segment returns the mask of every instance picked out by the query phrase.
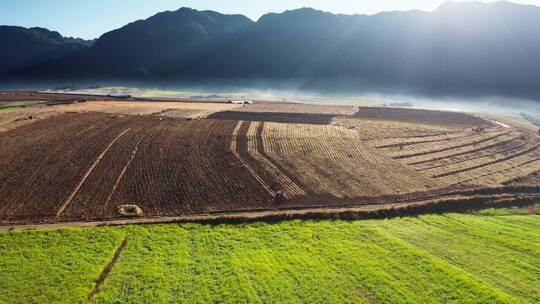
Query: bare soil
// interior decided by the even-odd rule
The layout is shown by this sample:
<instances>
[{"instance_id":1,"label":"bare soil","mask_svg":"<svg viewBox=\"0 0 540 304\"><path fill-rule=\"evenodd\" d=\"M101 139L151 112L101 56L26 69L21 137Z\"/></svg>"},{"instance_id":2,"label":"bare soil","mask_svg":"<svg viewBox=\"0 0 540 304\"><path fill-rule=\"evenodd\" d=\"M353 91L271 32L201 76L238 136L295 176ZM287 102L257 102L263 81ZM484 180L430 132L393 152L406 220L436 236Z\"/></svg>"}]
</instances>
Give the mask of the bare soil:
<instances>
[{"instance_id":1,"label":"bare soil","mask_svg":"<svg viewBox=\"0 0 540 304\"><path fill-rule=\"evenodd\" d=\"M486 127L493 126L493 124L486 120L478 117L463 113L442 111L423 110L415 109L392 108L370 107L360 107L358 112L353 117L372 120L379 120L396 121L439 125L443 125L469 127Z\"/></svg>"},{"instance_id":2,"label":"bare soil","mask_svg":"<svg viewBox=\"0 0 540 304\"><path fill-rule=\"evenodd\" d=\"M331 123L333 118L337 117L339 115L331 114L296 113L282 113L276 112L272 113L264 112L252 112L230 111L224 111L222 112L218 112L213 114L208 117L209 119L230 120L255 121L302 124L313 124L326 125Z\"/></svg>"}]
</instances>

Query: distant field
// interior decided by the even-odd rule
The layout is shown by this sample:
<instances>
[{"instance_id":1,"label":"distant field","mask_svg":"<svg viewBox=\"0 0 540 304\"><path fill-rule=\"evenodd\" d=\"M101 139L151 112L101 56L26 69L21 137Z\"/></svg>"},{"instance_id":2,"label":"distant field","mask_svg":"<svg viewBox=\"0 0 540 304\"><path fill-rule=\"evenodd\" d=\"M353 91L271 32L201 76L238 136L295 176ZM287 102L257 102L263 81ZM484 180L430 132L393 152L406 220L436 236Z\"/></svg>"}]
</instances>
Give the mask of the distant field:
<instances>
[{"instance_id":1,"label":"distant field","mask_svg":"<svg viewBox=\"0 0 540 304\"><path fill-rule=\"evenodd\" d=\"M166 97L177 96L189 97L194 96L204 96L206 97L215 95L226 96L243 96L247 94L243 93L210 93L196 92L174 91L162 91L156 90L158 91L147 91L137 97L146 98Z\"/></svg>"},{"instance_id":2,"label":"distant field","mask_svg":"<svg viewBox=\"0 0 540 304\"><path fill-rule=\"evenodd\" d=\"M455 213L386 220L352 221L294 221L269 224L263 223L225 225L175 224L0 233L0 303L83 303L91 292L100 273L113 257L114 252L126 237L128 241L92 303L476 303L536 303L540 298L539 282L540 248L537 241L540 236L540 215L514 215L524 213L507 210L487 210L476 215Z\"/></svg>"},{"instance_id":3,"label":"distant field","mask_svg":"<svg viewBox=\"0 0 540 304\"><path fill-rule=\"evenodd\" d=\"M540 128L529 121L519 116L514 115L494 114L481 114L481 115L490 119L493 119L498 120L504 123L512 123L524 126L536 128Z\"/></svg>"},{"instance_id":4,"label":"distant field","mask_svg":"<svg viewBox=\"0 0 540 304\"><path fill-rule=\"evenodd\" d=\"M98 88L101 90L120 90L131 89L128 87L116 86L118 87L108 87Z\"/></svg>"},{"instance_id":5,"label":"distant field","mask_svg":"<svg viewBox=\"0 0 540 304\"><path fill-rule=\"evenodd\" d=\"M250 112L271 113L286 113L319 114L342 115L352 115L358 111L358 107L342 105L331 106L321 105L294 103L273 102L267 101L259 101L252 105L240 108L236 111Z\"/></svg>"},{"instance_id":6,"label":"distant field","mask_svg":"<svg viewBox=\"0 0 540 304\"><path fill-rule=\"evenodd\" d=\"M481 118L470 115L464 113L444 111L439 111L412 109L400 108L360 107L358 112L352 117L367 120L373 120L394 121L410 123L419 123L431 125L470 127L488 127L492 124Z\"/></svg>"},{"instance_id":7,"label":"distant field","mask_svg":"<svg viewBox=\"0 0 540 304\"><path fill-rule=\"evenodd\" d=\"M165 116L180 118L203 118L217 111L232 110L242 107L240 105L221 103L176 102L154 102L132 101L90 101L92 102L70 104L55 106L55 108L64 111L89 112L97 112L113 114L132 115L147 115L164 113Z\"/></svg>"},{"instance_id":8,"label":"distant field","mask_svg":"<svg viewBox=\"0 0 540 304\"><path fill-rule=\"evenodd\" d=\"M0 101L0 107L4 108L7 107L21 107L36 104L45 103L46 101L35 100L32 100L28 101Z\"/></svg>"},{"instance_id":9,"label":"distant field","mask_svg":"<svg viewBox=\"0 0 540 304\"><path fill-rule=\"evenodd\" d=\"M0 108L0 111L7 111L18 110L24 108L21 106L9 106L11 107L6 107Z\"/></svg>"},{"instance_id":10,"label":"distant field","mask_svg":"<svg viewBox=\"0 0 540 304\"><path fill-rule=\"evenodd\" d=\"M56 115L60 115L64 112L56 108L53 108L42 105L33 106L24 108L19 108L8 111L0 111L0 134L5 131L12 130L25 125L31 124L40 120L48 118Z\"/></svg>"}]
</instances>

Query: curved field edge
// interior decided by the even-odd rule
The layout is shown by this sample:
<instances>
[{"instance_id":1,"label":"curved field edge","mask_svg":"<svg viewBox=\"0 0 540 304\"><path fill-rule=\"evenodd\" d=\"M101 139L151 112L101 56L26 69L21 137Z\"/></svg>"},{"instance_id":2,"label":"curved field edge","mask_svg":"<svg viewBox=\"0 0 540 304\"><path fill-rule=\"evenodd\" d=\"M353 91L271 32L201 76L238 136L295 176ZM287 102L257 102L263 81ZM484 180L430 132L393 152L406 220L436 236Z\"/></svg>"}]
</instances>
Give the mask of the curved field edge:
<instances>
[{"instance_id":1,"label":"curved field edge","mask_svg":"<svg viewBox=\"0 0 540 304\"><path fill-rule=\"evenodd\" d=\"M484 211L474 215L453 213L379 220L351 221L292 221L271 223L227 224L213 225L192 223L107 227L0 233L1 262L0 273L0 302L19 303L61 302L82 303L92 291L99 276L125 237L129 240L99 291L93 298L92 303L393 303L528 303L538 301L540 295L537 289L540 259L536 238L540 233L540 217L536 215L516 215L492 216ZM12 280L16 276L24 281Z\"/></svg>"}]
</instances>

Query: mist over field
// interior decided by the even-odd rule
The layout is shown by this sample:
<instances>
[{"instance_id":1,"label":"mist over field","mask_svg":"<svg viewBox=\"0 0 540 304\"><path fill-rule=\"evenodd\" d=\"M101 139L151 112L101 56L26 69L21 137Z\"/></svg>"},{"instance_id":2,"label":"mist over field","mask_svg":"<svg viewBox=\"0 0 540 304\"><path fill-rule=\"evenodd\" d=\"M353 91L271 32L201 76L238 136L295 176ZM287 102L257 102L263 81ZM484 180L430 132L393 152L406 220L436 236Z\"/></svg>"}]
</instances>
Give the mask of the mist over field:
<instances>
[{"instance_id":1,"label":"mist over field","mask_svg":"<svg viewBox=\"0 0 540 304\"><path fill-rule=\"evenodd\" d=\"M480 113L508 114L517 115L523 112L540 117L540 101L536 99L528 99L509 96L485 96L476 94L466 95L438 94L422 94L408 90L401 91L395 88L368 88L354 81L336 80L323 83L307 83L302 80L281 81L261 79L260 80L246 79L225 80L221 79L204 79L189 81L135 81L99 80L93 81L55 81L49 82L45 81L13 82L8 81L0 82L0 89L5 90L33 89L40 90L68 87L77 88L84 88L97 86L102 87L135 87L150 90L164 90L186 92L218 93L227 93L234 92L250 94L258 94L266 96L274 96L274 100L282 100L288 96L290 101L295 101L289 97L295 95L319 96L338 101L342 98L375 98L381 100L386 100L390 103L409 103L415 107L433 109L473 112Z\"/></svg>"},{"instance_id":2,"label":"mist over field","mask_svg":"<svg viewBox=\"0 0 540 304\"><path fill-rule=\"evenodd\" d=\"M104 34L95 41L74 40L46 30L3 27L2 32L10 38L11 44L0 47L0 71L2 87L42 87L100 85L119 85L145 87L192 89L210 91L267 90L302 92L335 96L362 95L401 96L428 100L469 103L482 102L477 107L506 103L509 108L528 107L525 101L540 102L540 39L536 29L540 28L540 7L501 2L492 3L448 1L432 12L417 11L387 12L374 15L337 15L309 8L266 14L255 22L243 15L227 15L212 11L199 11L187 8L159 13L147 19L134 22ZM32 39L37 39L32 53L27 47Z\"/></svg>"}]
</instances>

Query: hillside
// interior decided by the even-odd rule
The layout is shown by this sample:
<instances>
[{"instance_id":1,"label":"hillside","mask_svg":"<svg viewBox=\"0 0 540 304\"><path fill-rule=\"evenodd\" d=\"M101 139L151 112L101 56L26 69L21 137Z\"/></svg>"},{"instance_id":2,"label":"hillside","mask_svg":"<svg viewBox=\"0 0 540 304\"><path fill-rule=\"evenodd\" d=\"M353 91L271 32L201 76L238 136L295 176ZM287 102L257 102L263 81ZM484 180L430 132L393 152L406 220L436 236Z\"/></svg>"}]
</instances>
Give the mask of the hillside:
<instances>
[{"instance_id":1,"label":"hillside","mask_svg":"<svg viewBox=\"0 0 540 304\"><path fill-rule=\"evenodd\" d=\"M47 29L35 27L33 28L27 28L12 26L0 26L0 41L3 41L0 45L0 74L22 68L69 56L92 45L94 41L88 41L76 38L64 37L57 32L47 30Z\"/></svg>"},{"instance_id":2,"label":"hillside","mask_svg":"<svg viewBox=\"0 0 540 304\"><path fill-rule=\"evenodd\" d=\"M264 15L256 23L241 15L225 15L210 11L202 12L184 8L177 11L160 13L146 20L137 21L102 36L93 47L74 56L35 66L13 74L23 79L92 80L141 81L160 84L214 82L221 84L269 85L276 88L282 87L350 92L376 91L389 93L410 93L434 96L502 95L532 99L540 98L540 56L540 36L533 30L540 27L540 8L503 2L487 4L479 2L447 2L433 12L411 11L382 13L375 15L336 15L307 8Z\"/></svg>"},{"instance_id":3,"label":"hillside","mask_svg":"<svg viewBox=\"0 0 540 304\"><path fill-rule=\"evenodd\" d=\"M21 74L25 76L56 76L61 78L68 77L90 78L101 77L132 79L152 77L159 77L159 71L172 64L179 64L188 61L204 48L209 48L212 43L217 43L229 39L232 35L253 23L249 18L239 15L225 15L210 11L201 12L187 8L182 8L173 12L163 12L147 19L137 21L103 35L98 39L92 48L79 53L75 56L64 58L23 71Z\"/></svg>"}]
</instances>

